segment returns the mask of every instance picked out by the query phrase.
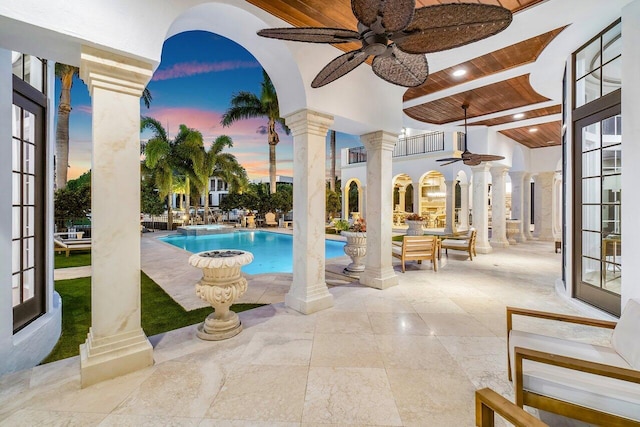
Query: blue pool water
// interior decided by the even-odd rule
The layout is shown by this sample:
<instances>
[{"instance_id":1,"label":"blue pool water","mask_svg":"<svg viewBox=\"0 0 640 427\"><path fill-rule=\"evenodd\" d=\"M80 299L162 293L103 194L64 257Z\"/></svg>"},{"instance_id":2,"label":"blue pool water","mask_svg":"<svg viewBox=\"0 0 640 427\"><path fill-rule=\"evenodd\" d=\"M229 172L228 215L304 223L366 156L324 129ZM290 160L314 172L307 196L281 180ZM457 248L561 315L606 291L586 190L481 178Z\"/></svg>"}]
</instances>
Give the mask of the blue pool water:
<instances>
[{"instance_id":1,"label":"blue pool water","mask_svg":"<svg viewBox=\"0 0 640 427\"><path fill-rule=\"evenodd\" d=\"M242 267L242 271L248 274L273 273L280 272L288 273L292 272L292 253L293 237L289 235L259 231L237 231L232 233L194 236L172 235L161 238L161 240L188 251L194 253L210 250L223 249L237 249L249 251L254 254L254 261L249 265ZM345 255L343 249L345 242L325 240L325 258L332 258Z\"/></svg>"}]
</instances>

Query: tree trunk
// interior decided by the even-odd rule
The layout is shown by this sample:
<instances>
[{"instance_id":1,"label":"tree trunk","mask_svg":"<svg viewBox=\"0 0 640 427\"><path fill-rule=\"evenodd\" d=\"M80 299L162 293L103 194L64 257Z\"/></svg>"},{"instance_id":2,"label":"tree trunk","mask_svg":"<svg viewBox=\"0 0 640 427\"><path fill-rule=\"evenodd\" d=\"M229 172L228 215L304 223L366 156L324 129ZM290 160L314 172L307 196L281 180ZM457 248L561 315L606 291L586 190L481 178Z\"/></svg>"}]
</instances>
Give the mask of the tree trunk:
<instances>
[{"instance_id":1,"label":"tree trunk","mask_svg":"<svg viewBox=\"0 0 640 427\"><path fill-rule=\"evenodd\" d=\"M171 231L173 228L172 206L172 194L170 193L167 197L167 225L167 230Z\"/></svg>"},{"instance_id":2,"label":"tree trunk","mask_svg":"<svg viewBox=\"0 0 640 427\"><path fill-rule=\"evenodd\" d=\"M204 224L208 224L208 218L209 198L209 192L208 190L209 180L208 180L206 185L205 186L203 209L204 209L203 216L203 218Z\"/></svg>"},{"instance_id":3,"label":"tree trunk","mask_svg":"<svg viewBox=\"0 0 640 427\"><path fill-rule=\"evenodd\" d=\"M185 205L186 205L185 209L184 224L189 226L190 222L190 182L189 177L185 177Z\"/></svg>"},{"instance_id":4,"label":"tree trunk","mask_svg":"<svg viewBox=\"0 0 640 427\"><path fill-rule=\"evenodd\" d=\"M271 118L269 119L268 130L269 156L269 167L270 189L270 194L276 193L276 146L279 141L279 137L275 129L275 120Z\"/></svg>"},{"instance_id":5,"label":"tree trunk","mask_svg":"<svg viewBox=\"0 0 640 427\"><path fill-rule=\"evenodd\" d=\"M61 91L58 112L58 119L56 131L56 150L55 173L55 181L56 189L61 189L66 186L69 160L69 115L71 111L70 98L70 91L72 86L74 73L65 73L61 78Z\"/></svg>"},{"instance_id":6,"label":"tree trunk","mask_svg":"<svg viewBox=\"0 0 640 427\"><path fill-rule=\"evenodd\" d=\"M335 130L331 130L330 139L330 159L331 163L330 182L330 190L335 193L336 161L336 134Z\"/></svg>"}]
</instances>

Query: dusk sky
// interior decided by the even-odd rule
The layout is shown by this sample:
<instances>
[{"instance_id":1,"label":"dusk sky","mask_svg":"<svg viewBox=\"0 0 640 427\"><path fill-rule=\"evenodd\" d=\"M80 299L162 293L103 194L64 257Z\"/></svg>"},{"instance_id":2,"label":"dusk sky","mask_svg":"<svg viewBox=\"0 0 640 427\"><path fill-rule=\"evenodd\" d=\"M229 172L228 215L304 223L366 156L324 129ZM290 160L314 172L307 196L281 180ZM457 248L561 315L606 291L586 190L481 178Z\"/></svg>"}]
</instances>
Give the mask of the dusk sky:
<instances>
[{"instance_id":1,"label":"dusk sky","mask_svg":"<svg viewBox=\"0 0 640 427\"><path fill-rule=\"evenodd\" d=\"M220 126L221 116L229 106L232 95L240 91L249 91L259 95L262 78L261 65L249 52L234 42L215 34L199 31L181 33L169 39L164 44L161 63L148 86L153 98L151 108L147 109L141 101L141 114L150 116L160 121L173 138L181 123L201 131L204 137L206 148L218 136L225 134L233 138L234 146L229 150L245 168L251 180L268 177L268 147L266 135L259 133L258 129L266 124L266 119L243 120L227 128ZM80 79L75 79L71 93L70 136L69 180L76 177L91 168L91 103L87 87ZM280 132L280 141L276 150L278 175L292 176L292 137ZM337 133L337 149L361 145L358 136ZM56 78L56 103L59 99L59 80ZM150 133L146 132L141 135L142 140L149 139ZM329 155L329 146L327 138L327 160ZM340 163L338 153L337 167L339 171Z\"/></svg>"}]
</instances>

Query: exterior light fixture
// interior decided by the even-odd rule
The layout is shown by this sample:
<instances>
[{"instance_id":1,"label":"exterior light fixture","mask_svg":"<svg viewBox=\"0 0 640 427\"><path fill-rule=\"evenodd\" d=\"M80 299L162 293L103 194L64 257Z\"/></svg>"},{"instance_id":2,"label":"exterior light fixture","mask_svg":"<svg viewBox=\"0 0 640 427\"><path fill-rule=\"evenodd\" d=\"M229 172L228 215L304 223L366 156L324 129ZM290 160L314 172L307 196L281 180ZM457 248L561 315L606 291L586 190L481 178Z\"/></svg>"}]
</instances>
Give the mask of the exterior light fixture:
<instances>
[{"instance_id":1,"label":"exterior light fixture","mask_svg":"<svg viewBox=\"0 0 640 427\"><path fill-rule=\"evenodd\" d=\"M518 114L514 114L513 117L515 119L520 119L524 117L524 113L516 113Z\"/></svg>"},{"instance_id":2,"label":"exterior light fixture","mask_svg":"<svg viewBox=\"0 0 640 427\"><path fill-rule=\"evenodd\" d=\"M461 68L456 70L451 74L455 77L461 77L463 76L468 72L464 69Z\"/></svg>"}]
</instances>

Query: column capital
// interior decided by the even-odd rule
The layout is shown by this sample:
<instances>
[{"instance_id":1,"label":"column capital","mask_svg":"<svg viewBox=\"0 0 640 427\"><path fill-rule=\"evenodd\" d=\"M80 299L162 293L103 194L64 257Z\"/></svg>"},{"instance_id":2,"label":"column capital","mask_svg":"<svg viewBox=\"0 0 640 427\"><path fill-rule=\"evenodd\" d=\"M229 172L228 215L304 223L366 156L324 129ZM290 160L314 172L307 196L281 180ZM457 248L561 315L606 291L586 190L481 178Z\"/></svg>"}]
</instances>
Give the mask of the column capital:
<instances>
[{"instance_id":1,"label":"column capital","mask_svg":"<svg viewBox=\"0 0 640 427\"><path fill-rule=\"evenodd\" d=\"M377 131L370 133L361 135L360 139L367 150L371 149L380 148L383 150L392 151L394 148L398 140L398 134L393 133L385 131Z\"/></svg>"},{"instance_id":2,"label":"column capital","mask_svg":"<svg viewBox=\"0 0 640 427\"><path fill-rule=\"evenodd\" d=\"M399 187L398 190L399 193L406 193L407 190L406 187Z\"/></svg>"},{"instance_id":3,"label":"column capital","mask_svg":"<svg viewBox=\"0 0 640 427\"><path fill-rule=\"evenodd\" d=\"M480 173L484 173L489 171L490 170L490 166L486 163L481 163L480 165L474 166L470 166L471 171L472 169L473 174Z\"/></svg>"},{"instance_id":4,"label":"column capital","mask_svg":"<svg viewBox=\"0 0 640 427\"><path fill-rule=\"evenodd\" d=\"M509 169L508 167L502 166L494 166L496 167L491 167L490 170L492 177L504 177L507 173Z\"/></svg>"},{"instance_id":5,"label":"column capital","mask_svg":"<svg viewBox=\"0 0 640 427\"><path fill-rule=\"evenodd\" d=\"M470 184L467 182L459 182L460 187L464 189L464 188L468 188Z\"/></svg>"},{"instance_id":6,"label":"column capital","mask_svg":"<svg viewBox=\"0 0 640 427\"><path fill-rule=\"evenodd\" d=\"M94 88L101 88L106 90L128 94L139 98L153 75L153 66L149 63L91 47L83 46L81 52L80 77L87 85L91 94Z\"/></svg>"},{"instance_id":7,"label":"column capital","mask_svg":"<svg viewBox=\"0 0 640 427\"><path fill-rule=\"evenodd\" d=\"M290 129L294 137L306 133L318 136L326 137L329 127L333 125L334 119L332 116L306 109L302 109L295 112L284 117L287 125Z\"/></svg>"}]
</instances>

